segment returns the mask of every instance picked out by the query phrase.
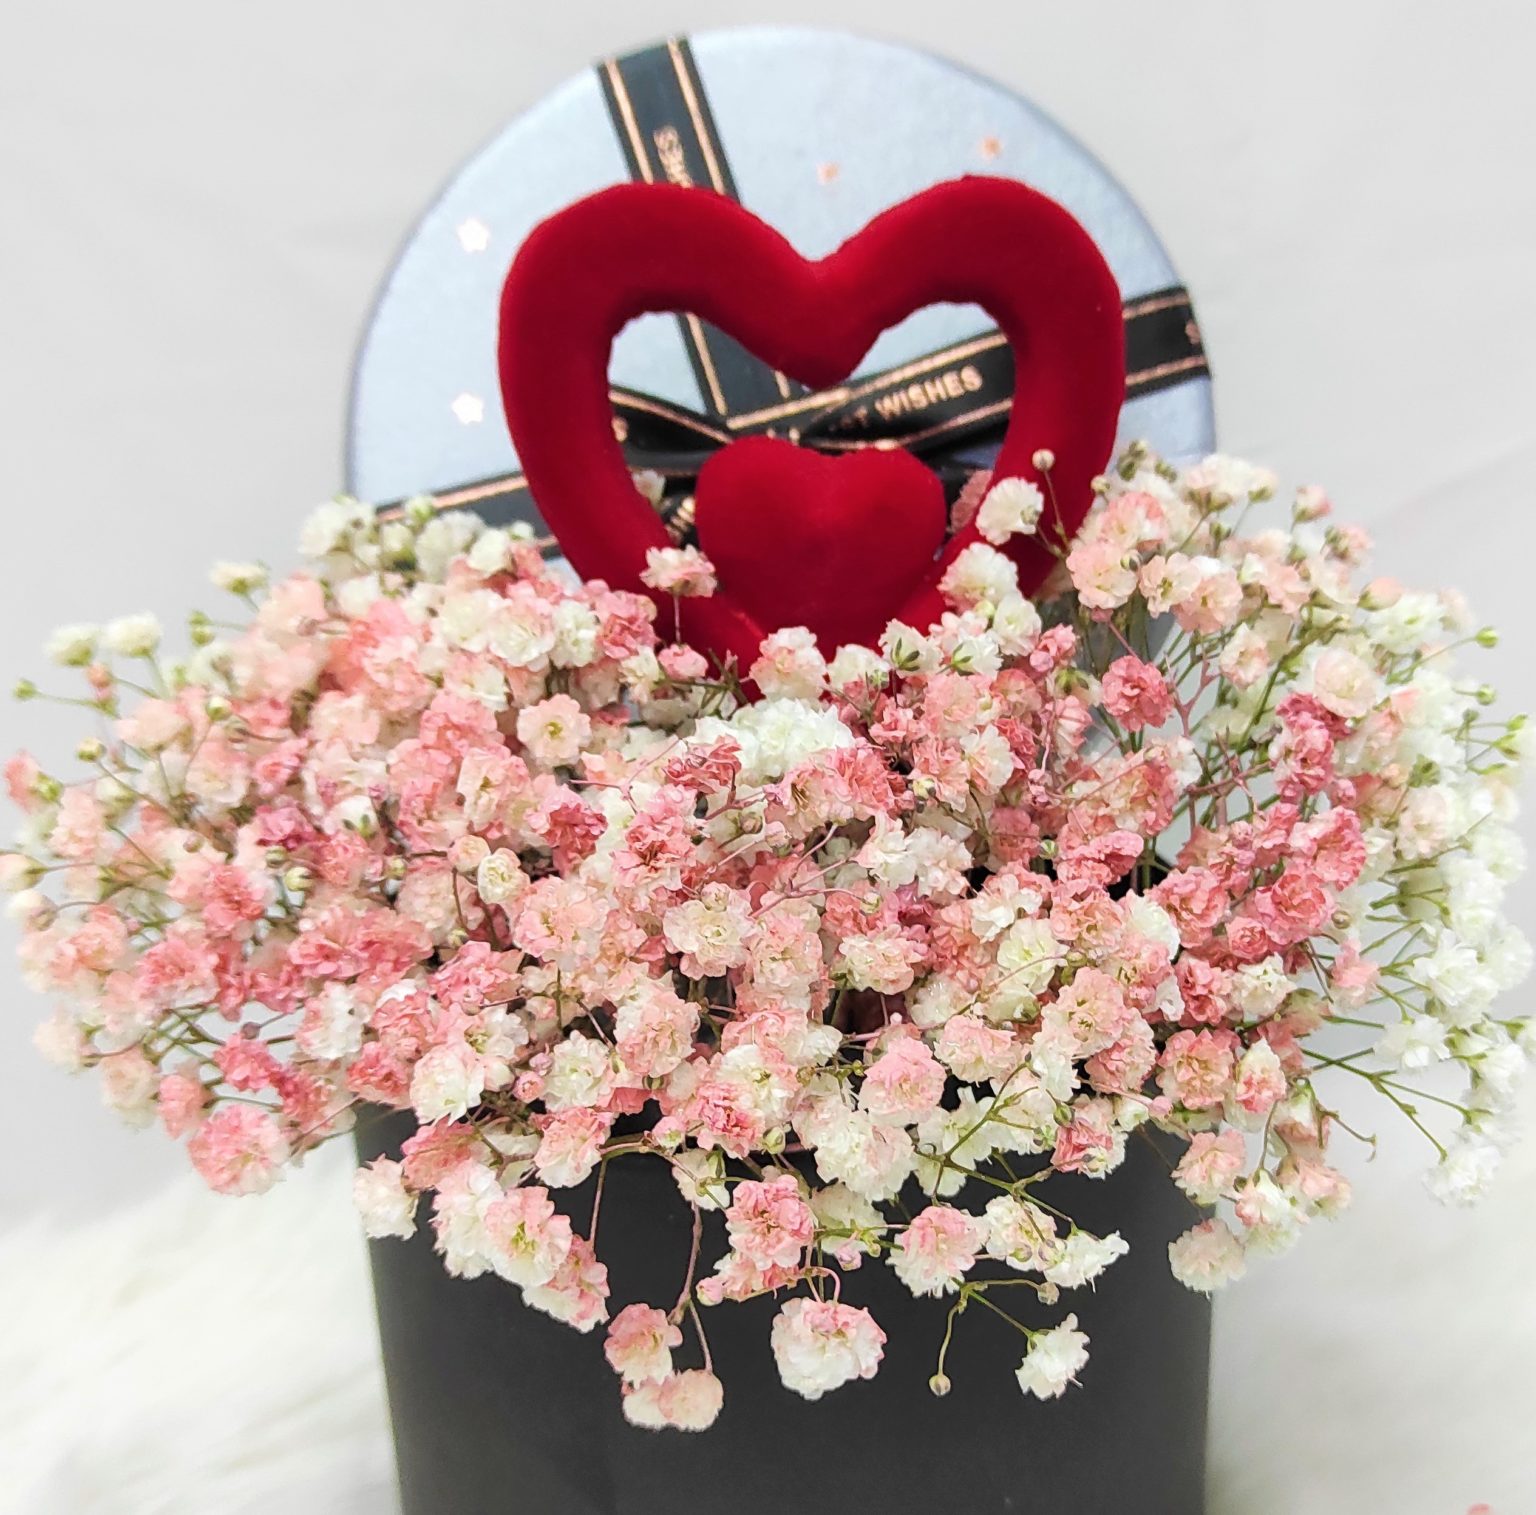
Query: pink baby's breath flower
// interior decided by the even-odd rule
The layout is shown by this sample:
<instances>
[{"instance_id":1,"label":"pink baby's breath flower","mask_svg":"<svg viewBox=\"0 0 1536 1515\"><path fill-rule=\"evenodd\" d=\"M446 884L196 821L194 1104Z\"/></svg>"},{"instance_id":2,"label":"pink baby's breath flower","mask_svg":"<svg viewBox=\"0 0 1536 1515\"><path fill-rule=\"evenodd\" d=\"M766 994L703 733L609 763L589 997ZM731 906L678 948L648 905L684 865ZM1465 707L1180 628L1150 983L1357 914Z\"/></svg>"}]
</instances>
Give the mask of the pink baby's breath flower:
<instances>
[{"instance_id":1,"label":"pink baby's breath flower","mask_svg":"<svg viewBox=\"0 0 1536 1515\"><path fill-rule=\"evenodd\" d=\"M682 1332L662 1310L640 1303L628 1306L617 1314L609 1325L604 1351L608 1362L627 1384L660 1383L672 1374L672 1351L682 1343Z\"/></svg>"},{"instance_id":2,"label":"pink baby's breath flower","mask_svg":"<svg viewBox=\"0 0 1536 1515\"><path fill-rule=\"evenodd\" d=\"M1246 1266L1242 1244L1223 1222L1213 1219L1201 1222L1169 1245L1169 1261L1174 1277L1191 1289L1205 1293L1211 1293L1242 1276Z\"/></svg>"},{"instance_id":3,"label":"pink baby's breath flower","mask_svg":"<svg viewBox=\"0 0 1536 1515\"><path fill-rule=\"evenodd\" d=\"M907 936L895 925L886 925L875 931L846 936L840 941L838 952L839 967L852 987L892 994L901 992L912 984L916 969L927 955L922 944Z\"/></svg>"},{"instance_id":4,"label":"pink baby's breath flower","mask_svg":"<svg viewBox=\"0 0 1536 1515\"><path fill-rule=\"evenodd\" d=\"M697 898L672 907L663 917L663 928L669 945L683 956L684 970L704 975L716 974L744 963L748 953L748 939L753 929L749 906L743 897L723 884L713 883L705 886Z\"/></svg>"},{"instance_id":5,"label":"pink baby's breath flower","mask_svg":"<svg viewBox=\"0 0 1536 1515\"><path fill-rule=\"evenodd\" d=\"M1357 1008L1367 1002L1380 974L1379 966L1365 958L1357 940L1349 939L1342 945L1329 971L1329 982L1337 998L1349 1008Z\"/></svg>"},{"instance_id":6,"label":"pink baby's breath flower","mask_svg":"<svg viewBox=\"0 0 1536 1515\"><path fill-rule=\"evenodd\" d=\"M56 777L21 755L5 771L25 824L0 865L27 985L61 1003L36 1038L44 1056L95 1078L108 1106L133 1125L162 1124L215 1190L254 1193L372 1103L416 1119L414 1133L356 1175L353 1193L370 1236L410 1236L423 1198L442 1265L453 1276L499 1275L532 1307L583 1333L609 1319L597 1206L570 1194L609 1158L658 1167L690 1210L722 1210L730 1245L711 1268L682 1241L676 1306L621 1308L605 1343L632 1424L702 1430L723 1404L701 1329L702 1368L678 1368L685 1314L779 1294L770 1342L785 1385L810 1399L878 1369L886 1338L868 1313L839 1299L838 1276L883 1255L911 1293L977 1298L976 1259L1052 1294L1096 1283L1127 1244L1030 1198L1046 1174L1111 1175L1142 1124L1185 1145L1171 1181L1196 1204L1227 1207L1168 1249L1174 1276L1209 1291L1349 1203L1313 1078L1322 1026L1328 1059L1384 1062L1397 1104L1422 1070L1464 1078L1434 1109L1447 1122L1433 1192L1469 1199L1494 1169L1533 1032L1499 997L1523 977L1529 955L1504 902L1522 857L1511 827L1513 780L1536 728L1494 723L1478 678L1451 666L1457 641L1489 642L1458 599L1360 575L1363 533L1311 525L1327 502L1304 491L1289 527L1259 527L1235 505L1275 489L1269 473L1219 456L1180 473L1137 445L1103 476L1064 563L1027 599L1005 540L1033 529L1043 498L1029 483L972 478L954 515L981 535L944 562L933 623L870 628L869 645L822 648L806 627L773 628L737 662L679 640L708 622L660 598L712 593L717 575L697 548L654 548L641 587L570 582L513 532L412 505L387 521L347 499L321 508L304 533L315 571L272 583L249 565L224 565L216 580L254 602L246 624L163 664L153 617L62 630L49 655L109 724L80 741L81 770ZM1045 1399L1066 1391L1086 1362L1087 1339L1072 1318L1030 1334L1019 1386ZM958 1207L978 1174L990 1185L978 1216Z\"/></svg>"},{"instance_id":7,"label":"pink baby's breath flower","mask_svg":"<svg viewBox=\"0 0 1536 1515\"><path fill-rule=\"evenodd\" d=\"M812 1401L854 1379L873 1377L882 1358L886 1335L865 1309L828 1301L795 1298L783 1306L772 1327L772 1347L784 1385Z\"/></svg>"},{"instance_id":8,"label":"pink baby's breath flower","mask_svg":"<svg viewBox=\"0 0 1536 1515\"><path fill-rule=\"evenodd\" d=\"M379 1158L355 1172L353 1188L354 1202L362 1220L365 1232L370 1238L393 1237L409 1238L414 1232L417 1196L405 1186L403 1165L386 1158Z\"/></svg>"},{"instance_id":9,"label":"pink baby's breath flower","mask_svg":"<svg viewBox=\"0 0 1536 1515\"><path fill-rule=\"evenodd\" d=\"M1219 1132L1198 1132L1191 1137L1189 1146L1175 1170L1174 1179L1183 1192L1196 1203L1210 1206L1228 1194L1244 1169L1246 1161L1245 1145L1241 1132L1227 1130Z\"/></svg>"},{"instance_id":10,"label":"pink baby's breath flower","mask_svg":"<svg viewBox=\"0 0 1536 1515\"><path fill-rule=\"evenodd\" d=\"M1227 1093L1236 1063L1236 1039L1230 1032L1206 1030L1183 1030L1170 1038L1161 1056L1158 1077L1160 1087L1175 1101L1192 1110L1204 1109L1220 1103Z\"/></svg>"},{"instance_id":11,"label":"pink baby's breath flower","mask_svg":"<svg viewBox=\"0 0 1536 1515\"><path fill-rule=\"evenodd\" d=\"M547 1283L527 1286L524 1290L525 1302L585 1335L606 1319L609 1290L607 1268L597 1257L589 1241L582 1236L572 1236L569 1248L554 1275Z\"/></svg>"},{"instance_id":12,"label":"pink baby's breath flower","mask_svg":"<svg viewBox=\"0 0 1536 1515\"><path fill-rule=\"evenodd\" d=\"M174 1140L195 1129L201 1120L208 1101L208 1090L194 1074L179 1072L167 1074L160 1079L156 1097L157 1106L162 1126Z\"/></svg>"},{"instance_id":13,"label":"pink baby's breath flower","mask_svg":"<svg viewBox=\"0 0 1536 1515\"><path fill-rule=\"evenodd\" d=\"M760 1269L797 1266L813 1237L815 1222L795 1180L785 1175L763 1182L748 1180L736 1186L726 1216L727 1232L734 1251Z\"/></svg>"},{"instance_id":14,"label":"pink baby's breath flower","mask_svg":"<svg viewBox=\"0 0 1536 1515\"><path fill-rule=\"evenodd\" d=\"M556 694L519 712L516 725L519 740L534 759L546 767L568 766L574 763L591 738L591 721L574 699L564 694Z\"/></svg>"},{"instance_id":15,"label":"pink baby's breath flower","mask_svg":"<svg viewBox=\"0 0 1536 1515\"><path fill-rule=\"evenodd\" d=\"M1168 718L1173 706L1173 691L1159 669L1128 655L1115 660L1104 675L1102 683L1102 696L1105 707L1113 718L1127 731L1159 726Z\"/></svg>"},{"instance_id":16,"label":"pink baby's breath flower","mask_svg":"<svg viewBox=\"0 0 1536 1515\"><path fill-rule=\"evenodd\" d=\"M1111 611L1125 603L1137 589L1138 578L1135 560L1120 546L1111 540L1096 540L1078 545L1067 558L1067 568L1082 603L1094 610Z\"/></svg>"},{"instance_id":17,"label":"pink baby's breath flower","mask_svg":"<svg viewBox=\"0 0 1536 1515\"><path fill-rule=\"evenodd\" d=\"M545 1124L533 1165L544 1183L556 1188L576 1186L584 1182L596 1166L613 1121L611 1114L577 1106L555 1112Z\"/></svg>"},{"instance_id":18,"label":"pink baby's breath flower","mask_svg":"<svg viewBox=\"0 0 1536 1515\"><path fill-rule=\"evenodd\" d=\"M1280 1060L1273 1048L1267 1041L1260 1040L1252 1044L1239 1059L1235 1072L1232 1095L1237 1104L1253 1116L1264 1116L1285 1094L1288 1086L1286 1076Z\"/></svg>"},{"instance_id":19,"label":"pink baby's breath flower","mask_svg":"<svg viewBox=\"0 0 1536 1515\"><path fill-rule=\"evenodd\" d=\"M813 634L804 628L797 627L776 631L763 641L759 655L749 670L749 676L766 697L816 699L826 688L826 663L818 649Z\"/></svg>"},{"instance_id":20,"label":"pink baby's breath flower","mask_svg":"<svg viewBox=\"0 0 1536 1515\"><path fill-rule=\"evenodd\" d=\"M48 836L48 844L57 856L74 862L84 861L94 856L105 835L106 819L100 803L91 787L80 785L66 790L60 802L55 823Z\"/></svg>"},{"instance_id":21,"label":"pink baby's breath flower","mask_svg":"<svg viewBox=\"0 0 1536 1515\"><path fill-rule=\"evenodd\" d=\"M892 1265L904 1284L916 1295L941 1295L955 1291L974 1262L987 1236L986 1226L975 1217L947 1206L931 1205L918 1214L898 1236L891 1257Z\"/></svg>"},{"instance_id":22,"label":"pink baby's breath flower","mask_svg":"<svg viewBox=\"0 0 1536 1515\"><path fill-rule=\"evenodd\" d=\"M623 1405L626 1418L635 1425L653 1429L668 1427L689 1431L707 1430L718 1417L724 1398L723 1384L712 1372L699 1368L670 1375L659 1382L647 1382L625 1390Z\"/></svg>"},{"instance_id":23,"label":"pink baby's breath flower","mask_svg":"<svg viewBox=\"0 0 1536 1515\"><path fill-rule=\"evenodd\" d=\"M1364 716L1376 703L1382 694L1382 686L1374 671L1363 658L1345 648L1328 648L1319 654L1312 671L1314 693L1319 702L1336 715L1349 719L1357 719Z\"/></svg>"},{"instance_id":24,"label":"pink baby's breath flower","mask_svg":"<svg viewBox=\"0 0 1536 1515\"><path fill-rule=\"evenodd\" d=\"M1091 1101L1076 1106L1070 1122L1058 1128L1051 1158L1052 1166L1059 1171L1081 1173L1095 1177L1112 1171L1124 1157L1124 1134L1114 1126L1106 1101Z\"/></svg>"},{"instance_id":25,"label":"pink baby's breath flower","mask_svg":"<svg viewBox=\"0 0 1536 1515\"><path fill-rule=\"evenodd\" d=\"M716 570L710 560L694 546L646 549L646 567L639 576L647 586L660 592L685 597L699 597L713 594L718 585Z\"/></svg>"},{"instance_id":26,"label":"pink baby's breath flower","mask_svg":"<svg viewBox=\"0 0 1536 1515\"><path fill-rule=\"evenodd\" d=\"M545 1189L536 1185L512 1189L490 1202L484 1217L487 1256L498 1274L527 1288L550 1284L573 1245L570 1221L556 1210Z\"/></svg>"},{"instance_id":27,"label":"pink baby's breath flower","mask_svg":"<svg viewBox=\"0 0 1536 1515\"><path fill-rule=\"evenodd\" d=\"M882 1123L903 1125L912 1124L938 1107L944 1092L946 1073L923 1041L905 1036L892 1042L868 1070L859 1093L859 1107Z\"/></svg>"},{"instance_id":28,"label":"pink baby's breath flower","mask_svg":"<svg viewBox=\"0 0 1536 1515\"><path fill-rule=\"evenodd\" d=\"M243 1105L226 1105L208 1115L188 1141L188 1151L194 1166L207 1184L217 1192L227 1194L262 1193L271 1186L291 1152L277 1119L270 1112Z\"/></svg>"},{"instance_id":29,"label":"pink baby's breath flower","mask_svg":"<svg viewBox=\"0 0 1536 1515\"><path fill-rule=\"evenodd\" d=\"M479 1099L485 1088L485 1074L480 1056L464 1042L455 1040L430 1049L416 1064L411 1079L411 1103L419 1119L426 1123L463 1116Z\"/></svg>"}]
</instances>

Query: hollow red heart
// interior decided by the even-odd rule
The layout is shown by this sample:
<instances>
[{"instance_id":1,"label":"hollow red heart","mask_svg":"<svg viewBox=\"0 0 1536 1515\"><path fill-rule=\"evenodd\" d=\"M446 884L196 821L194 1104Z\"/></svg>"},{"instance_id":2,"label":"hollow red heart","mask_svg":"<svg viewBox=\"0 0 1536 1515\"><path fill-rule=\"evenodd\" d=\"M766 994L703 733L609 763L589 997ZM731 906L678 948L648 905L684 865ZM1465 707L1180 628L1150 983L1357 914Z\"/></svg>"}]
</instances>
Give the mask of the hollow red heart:
<instances>
[{"instance_id":1,"label":"hollow red heart","mask_svg":"<svg viewBox=\"0 0 1536 1515\"><path fill-rule=\"evenodd\" d=\"M941 184L886 211L824 260L806 261L778 233L736 203L707 191L667 185L617 185L578 202L534 228L514 261L503 289L499 341L501 383L508 424L533 496L577 571L620 588L638 590L648 548L670 545L664 526L634 485L611 424L606 373L613 339L628 321L650 312L687 311L729 332L771 366L817 389L851 374L879 333L923 306L949 302L980 305L1009 340L1016 359L1015 398L994 474L1045 483L1031 458L1042 447L1055 455L1039 538L1010 544L1025 590L1036 588L1054 562L1045 544L1071 536L1091 504L1091 483L1111 451L1124 385L1121 301L1114 278L1086 231L1059 205L1016 181L973 177ZM799 620L775 611L766 584L752 584L754 539L773 558L774 515L742 506L741 518L716 534L730 545L716 596L682 603L682 632L689 642L719 658L749 665L764 634ZM936 585L950 561L979 537L971 526L955 533L896 602L909 544L853 511L838 550L862 555L866 569L841 587L849 623L876 628L893 616L925 626L944 609ZM764 466L785 472L782 454L759 453ZM739 484L752 467L732 464Z\"/></svg>"}]
</instances>

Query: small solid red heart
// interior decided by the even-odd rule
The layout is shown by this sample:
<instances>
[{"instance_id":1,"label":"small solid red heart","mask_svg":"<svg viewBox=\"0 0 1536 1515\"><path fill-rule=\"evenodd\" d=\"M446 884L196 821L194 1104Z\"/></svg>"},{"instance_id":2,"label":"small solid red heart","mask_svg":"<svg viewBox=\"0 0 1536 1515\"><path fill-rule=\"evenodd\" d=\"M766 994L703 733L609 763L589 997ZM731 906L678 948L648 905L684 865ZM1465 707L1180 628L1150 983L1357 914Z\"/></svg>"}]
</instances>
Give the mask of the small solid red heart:
<instances>
[{"instance_id":1,"label":"small solid red heart","mask_svg":"<svg viewBox=\"0 0 1536 1515\"><path fill-rule=\"evenodd\" d=\"M903 605L930 570L945 536L947 510L943 488L936 474L902 450L866 449L831 457L763 436L732 443L706 461L697 483L695 520L699 545L743 609L765 628L800 625L810 628L827 654L847 643L875 644L889 619L889 607Z\"/></svg>"},{"instance_id":2,"label":"small solid red heart","mask_svg":"<svg viewBox=\"0 0 1536 1515\"><path fill-rule=\"evenodd\" d=\"M773 368L819 390L853 373L878 334L927 304L980 305L1007 338L1015 356L1015 392L994 478L1020 477L1046 487L1048 505L1037 537L1008 544L1027 592L1041 583L1056 561L1049 547L1073 535L1092 502L1091 484L1111 451L1124 389L1123 326L1117 283L1086 231L1059 205L1016 181L971 177L936 186L886 211L824 260L806 261L785 239L735 202L712 192L672 185L619 185L579 201L535 228L520 249L502 289L499 370L509 429L533 497L577 570L619 588L639 591L648 549L671 545L664 526L636 487L611 423L607 371L612 340L629 321L651 312L688 312L730 333ZM888 599L908 548L886 529L862 535L863 567L836 587L869 626L894 617L925 628L945 609L937 586L950 561L980 538L973 524L954 534L903 599ZM736 563L715 596L681 602L684 638L703 651L749 666L765 633L792 622L753 588L751 559ZM1041 447L1056 457L1047 481L1031 460ZM772 516L755 524L764 537L774 529Z\"/></svg>"}]
</instances>

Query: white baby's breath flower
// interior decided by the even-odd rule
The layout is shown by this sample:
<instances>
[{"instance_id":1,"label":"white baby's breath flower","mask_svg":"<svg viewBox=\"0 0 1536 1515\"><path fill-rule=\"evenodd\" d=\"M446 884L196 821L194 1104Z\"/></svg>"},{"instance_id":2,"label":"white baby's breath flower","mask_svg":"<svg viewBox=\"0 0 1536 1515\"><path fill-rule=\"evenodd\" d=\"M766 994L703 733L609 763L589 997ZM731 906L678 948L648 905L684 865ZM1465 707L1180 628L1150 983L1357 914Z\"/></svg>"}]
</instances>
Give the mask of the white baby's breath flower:
<instances>
[{"instance_id":1,"label":"white baby's breath flower","mask_svg":"<svg viewBox=\"0 0 1536 1515\"><path fill-rule=\"evenodd\" d=\"M162 628L156 616L146 613L120 617L108 623L102 634L102 642L107 651L126 657L147 657L152 655L159 646L162 636Z\"/></svg>"},{"instance_id":2,"label":"white baby's breath flower","mask_svg":"<svg viewBox=\"0 0 1536 1515\"><path fill-rule=\"evenodd\" d=\"M341 497L321 504L313 511L301 529L299 543L302 554L310 558L321 558L348 546L353 533L370 522L372 514L367 506L349 497Z\"/></svg>"},{"instance_id":3,"label":"white baby's breath flower","mask_svg":"<svg viewBox=\"0 0 1536 1515\"><path fill-rule=\"evenodd\" d=\"M253 562L239 562L222 561L215 563L210 573L210 580L215 587L235 594L246 595L254 593L267 585L269 576L265 565Z\"/></svg>"},{"instance_id":4,"label":"white baby's breath flower","mask_svg":"<svg viewBox=\"0 0 1536 1515\"><path fill-rule=\"evenodd\" d=\"M353 1186L354 1203L364 1226L365 1234L371 1238L396 1237L408 1239L415 1231L416 1196L405 1188L403 1180L403 1164L386 1158L380 1158L355 1172Z\"/></svg>"},{"instance_id":5,"label":"white baby's breath flower","mask_svg":"<svg viewBox=\"0 0 1536 1515\"><path fill-rule=\"evenodd\" d=\"M1117 1232L1101 1238L1080 1230L1075 1230L1062 1240L1060 1256L1043 1271L1047 1280L1063 1288L1075 1288L1094 1282L1107 1267L1129 1251L1129 1246Z\"/></svg>"},{"instance_id":6,"label":"white baby's breath flower","mask_svg":"<svg viewBox=\"0 0 1536 1515\"><path fill-rule=\"evenodd\" d=\"M976 518L977 529L988 542L999 545L1013 536L1034 534L1044 508L1044 496L1036 485L1020 477L1003 479L990 489L980 505Z\"/></svg>"},{"instance_id":7,"label":"white baby's breath flower","mask_svg":"<svg viewBox=\"0 0 1536 1515\"><path fill-rule=\"evenodd\" d=\"M963 608L985 604L994 606L1005 597L1018 592L1018 572L1013 562L995 549L982 543L973 543L961 551L949 565L940 581L940 590L951 602Z\"/></svg>"},{"instance_id":8,"label":"white baby's breath flower","mask_svg":"<svg viewBox=\"0 0 1536 1515\"><path fill-rule=\"evenodd\" d=\"M484 523L472 513L463 511L447 511L435 515L421 530L417 538L416 549L418 565L423 576L430 581L440 581L445 578L450 563L468 548L473 541L485 532Z\"/></svg>"},{"instance_id":9,"label":"white baby's breath flower","mask_svg":"<svg viewBox=\"0 0 1536 1515\"><path fill-rule=\"evenodd\" d=\"M890 665L873 650L856 644L849 644L839 647L827 670L828 682L833 689L842 690L854 683L862 681L878 687L889 679Z\"/></svg>"},{"instance_id":10,"label":"white baby's breath flower","mask_svg":"<svg viewBox=\"0 0 1536 1515\"><path fill-rule=\"evenodd\" d=\"M481 899L488 905L504 905L515 898L526 887L528 880L522 871L516 854L508 849L502 848L491 853L479 862L476 873L476 888Z\"/></svg>"},{"instance_id":11,"label":"white baby's breath flower","mask_svg":"<svg viewBox=\"0 0 1536 1515\"><path fill-rule=\"evenodd\" d=\"M484 1073L479 1056L463 1042L451 1042L432 1048L416 1063L412 1073L410 1095L412 1107L418 1119L424 1123L463 1117L480 1098L484 1090Z\"/></svg>"},{"instance_id":12,"label":"white baby's breath flower","mask_svg":"<svg viewBox=\"0 0 1536 1515\"><path fill-rule=\"evenodd\" d=\"M1088 1336L1077 1329L1077 1316L1068 1315L1057 1327L1031 1334L1027 1353L1016 1374L1021 1390L1043 1400L1060 1397L1088 1361Z\"/></svg>"},{"instance_id":13,"label":"white baby's breath flower","mask_svg":"<svg viewBox=\"0 0 1536 1515\"><path fill-rule=\"evenodd\" d=\"M75 624L58 627L51 635L46 646L47 656L57 665L69 667L79 667L88 664L94 656L101 633L98 627L88 624Z\"/></svg>"},{"instance_id":14,"label":"white baby's breath flower","mask_svg":"<svg viewBox=\"0 0 1536 1515\"><path fill-rule=\"evenodd\" d=\"M1038 640L1042 629L1041 617L1033 602L1016 591L1005 594L998 599L991 619L990 630L999 651L1004 657L1016 657L1028 653Z\"/></svg>"},{"instance_id":15,"label":"white baby's breath flower","mask_svg":"<svg viewBox=\"0 0 1536 1515\"><path fill-rule=\"evenodd\" d=\"M1273 470L1225 455L1211 454L1184 472L1182 482L1188 491L1210 495L1217 503L1228 503L1246 497L1261 499L1274 494L1278 481Z\"/></svg>"},{"instance_id":16,"label":"white baby's breath flower","mask_svg":"<svg viewBox=\"0 0 1536 1515\"><path fill-rule=\"evenodd\" d=\"M587 606L572 600L564 600L555 609L553 618L555 638L550 653L550 662L558 668L580 668L592 663L597 656L597 642L600 625L597 615Z\"/></svg>"},{"instance_id":17,"label":"white baby's breath flower","mask_svg":"<svg viewBox=\"0 0 1536 1515\"><path fill-rule=\"evenodd\" d=\"M511 561L512 539L505 530L494 528L482 532L470 545L466 557L470 567L480 574L488 577L506 569Z\"/></svg>"},{"instance_id":18,"label":"white baby's breath flower","mask_svg":"<svg viewBox=\"0 0 1536 1515\"><path fill-rule=\"evenodd\" d=\"M744 777L757 784L781 778L795 766L820 753L854 745L854 735L833 710L801 699L767 699L741 709L723 728L741 744ZM715 733L717 729L700 722L700 729Z\"/></svg>"},{"instance_id":19,"label":"white baby's breath flower","mask_svg":"<svg viewBox=\"0 0 1536 1515\"><path fill-rule=\"evenodd\" d=\"M915 628L897 620L892 620L882 634L879 649L891 666L901 673L928 673L936 671L942 663L942 654L931 639Z\"/></svg>"},{"instance_id":20,"label":"white baby's breath flower","mask_svg":"<svg viewBox=\"0 0 1536 1515\"><path fill-rule=\"evenodd\" d=\"M1449 1146L1442 1160L1426 1174L1426 1187L1436 1199L1448 1204L1469 1205L1482 1196L1498 1169L1501 1159L1498 1147L1492 1142L1470 1130L1464 1130Z\"/></svg>"},{"instance_id":21,"label":"white baby's breath flower","mask_svg":"<svg viewBox=\"0 0 1536 1515\"><path fill-rule=\"evenodd\" d=\"M1419 1070L1450 1057L1446 1027L1432 1016L1410 1014L1388 1027L1376 1044L1375 1051L1382 1057L1405 1069Z\"/></svg>"},{"instance_id":22,"label":"white baby's breath flower","mask_svg":"<svg viewBox=\"0 0 1536 1515\"><path fill-rule=\"evenodd\" d=\"M1198 1292L1211 1293L1242 1276L1246 1267L1242 1243L1222 1221L1213 1219L1199 1223L1170 1244L1168 1248L1170 1267L1174 1277L1187 1287Z\"/></svg>"}]
</instances>

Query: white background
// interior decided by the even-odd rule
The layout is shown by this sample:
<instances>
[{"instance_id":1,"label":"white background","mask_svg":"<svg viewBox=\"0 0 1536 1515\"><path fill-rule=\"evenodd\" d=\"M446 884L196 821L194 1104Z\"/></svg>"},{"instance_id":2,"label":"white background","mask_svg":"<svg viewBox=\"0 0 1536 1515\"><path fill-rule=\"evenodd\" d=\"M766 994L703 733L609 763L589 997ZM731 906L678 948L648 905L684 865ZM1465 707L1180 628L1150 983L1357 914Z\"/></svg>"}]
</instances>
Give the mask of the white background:
<instances>
[{"instance_id":1,"label":"white background","mask_svg":"<svg viewBox=\"0 0 1536 1515\"><path fill-rule=\"evenodd\" d=\"M911 0L659 5L279 0L239 7L174 0L8 7L1 26L0 213L0 688L44 670L39 646L52 624L153 607L170 624L201 602L204 569L218 556L291 562L296 523L339 484L343 401L353 345L396 245L443 180L502 121L591 59L674 31L777 18L910 39L1028 93L1096 151L1148 212L1196 297L1214 367L1222 447L1327 486L1343 514L1377 533L1380 569L1418 583L1458 585L1507 636L1480 664L1511 709L1535 707L1532 481L1536 468L1536 136L1530 12L1519 3L1082 4L920 5ZM1381 1157L1357 1168L1357 1210L1223 1300L1218 1327L1213 1503L1219 1512L1463 1512L1483 1500L1499 1515L1536 1511L1529 1445L1536 1352L1536 1161L1518 1154L1496 1194L1473 1216L1435 1209L1417 1184L1424 1153L1391 1111L1380 1111ZM0 1049L6 1155L0 1162L0 1214L95 1213L147 1195L178 1171L179 1157L155 1135L129 1138L95 1107L95 1092L37 1064L27 1038L43 1007L5 964ZM0 714L0 745L59 758L75 723L32 705ZM1528 928L1533 890L1517 897Z\"/></svg>"}]
</instances>

